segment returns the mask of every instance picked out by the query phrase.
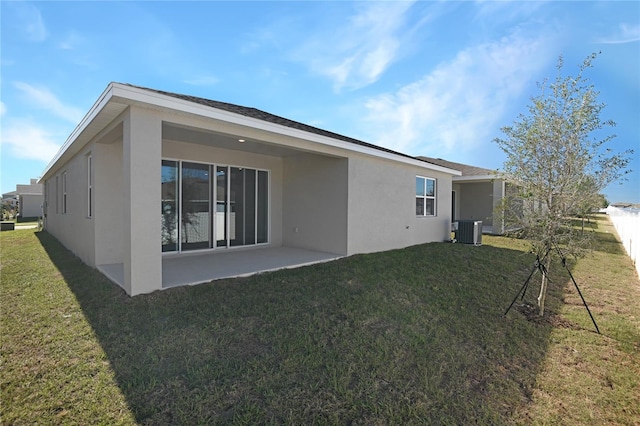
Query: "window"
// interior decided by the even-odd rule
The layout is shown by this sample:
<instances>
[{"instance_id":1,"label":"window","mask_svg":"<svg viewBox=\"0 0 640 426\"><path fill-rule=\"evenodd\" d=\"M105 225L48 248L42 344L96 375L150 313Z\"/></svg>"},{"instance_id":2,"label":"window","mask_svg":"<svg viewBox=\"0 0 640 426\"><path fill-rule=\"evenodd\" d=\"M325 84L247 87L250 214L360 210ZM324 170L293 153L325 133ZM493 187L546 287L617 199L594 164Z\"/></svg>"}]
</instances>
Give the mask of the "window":
<instances>
[{"instance_id":1,"label":"window","mask_svg":"<svg viewBox=\"0 0 640 426\"><path fill-rule=\"evenodd\" d=\"M67 212L67 173L65 170L62 175L62 214L66 214Z\"/></svg>"},{"instance_id":2,"label":"window","mask_svg":"<svg viewBox=\"0 0 640 426\"><path fill-rule=\"evenodd\" d=\"M59 201L60 197L59 184L59 176L56 176L55 179L55 213L58 214L59 212Z\"/></svg>"},{"instance_id":3,"label":"window","mask_svg":"<svg viewBox=\"0 0 640 426\"><path fill-rule=\"evenodd\" d=\"M435 179L418 176L416 176L416 216L435 216L436 212L436 183Z\"/></svg>"},{"instance_id":4,"label":"window","mask_svg":"<svg viewBox=\"0 0 640 426\"><path fill-rule=\"evenodd\" d=\"M92 218L92 157L90 153L87 157L87 217Z\"/></svg>"}]
</instances>

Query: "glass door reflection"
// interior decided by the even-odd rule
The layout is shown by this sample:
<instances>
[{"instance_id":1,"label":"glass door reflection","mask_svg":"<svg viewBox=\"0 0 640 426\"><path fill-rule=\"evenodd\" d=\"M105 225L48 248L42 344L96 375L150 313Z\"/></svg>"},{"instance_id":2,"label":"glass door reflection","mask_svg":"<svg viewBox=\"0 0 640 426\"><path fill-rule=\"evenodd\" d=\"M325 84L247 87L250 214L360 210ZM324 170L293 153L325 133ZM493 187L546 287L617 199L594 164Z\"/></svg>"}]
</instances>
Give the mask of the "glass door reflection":
<instances>
[{"instance_id":1,"label":"glass door reflection","mask_svg":"<svg viewBox=\"0 0 640 426\"><path fill-rule=\"evenodd\" d=\"M210 206L209 165L203 164L182 162L182 209L181 213L182 225L182 234L181 238L182 246L182 250L189 250L210 248Z\"/></svg>"},{"instance_id":2,"label":"glass door reflection","mask_svg":"<svg viewBox=\"0 0 640 426\"><path fill-rule=\"evenodd\" d=\"M227 247L227 242L228 216L227 201L228 167L224 166L216 166L216 198L215 221L216 243L216 247Z\"/></svg>"}]
</instances>

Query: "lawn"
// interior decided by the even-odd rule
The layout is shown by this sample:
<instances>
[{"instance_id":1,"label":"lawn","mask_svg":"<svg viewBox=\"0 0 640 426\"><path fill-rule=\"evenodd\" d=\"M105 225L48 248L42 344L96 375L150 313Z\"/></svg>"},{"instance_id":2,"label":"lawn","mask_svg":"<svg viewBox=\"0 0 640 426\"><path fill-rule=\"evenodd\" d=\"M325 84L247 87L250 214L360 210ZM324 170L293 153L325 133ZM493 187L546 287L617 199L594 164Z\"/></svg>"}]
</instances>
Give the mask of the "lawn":
<instances>
[{"instance_id":1,"label":"lawn","mask_svg":"<svg viewBox=\"0 0 640 426\"><path fill-rule=\"evenodd\" d=\"M506 317L502 316L535 264L524 241L485 236L481 247L444 243L427 244L389 252L355 256L328 263L185 288L176 288L132 298L72 255L46 232L23 230L1 233L0 424L443 424L639 424L640 413L640 284L629 258L623 252L605 216L592 225L598 237L597 250L587 258L569 264L602 333L598 335L570 279L559 263L553 265L547 313L543 319L527 317L527 307L519 300ZM523 302L534 303L539 280L536 274Z\"/></svg>"}]
</instances>

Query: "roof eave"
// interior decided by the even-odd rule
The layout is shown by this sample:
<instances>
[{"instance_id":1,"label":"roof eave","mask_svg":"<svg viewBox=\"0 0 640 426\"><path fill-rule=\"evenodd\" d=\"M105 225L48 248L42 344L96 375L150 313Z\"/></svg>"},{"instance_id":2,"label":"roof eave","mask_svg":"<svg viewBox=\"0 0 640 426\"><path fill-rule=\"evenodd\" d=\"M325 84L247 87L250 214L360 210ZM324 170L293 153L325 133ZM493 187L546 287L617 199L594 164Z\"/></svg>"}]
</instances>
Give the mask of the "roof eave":
<instances>
[{"instance_id":1,"label":"roof eave","mask_svg":"<svg viewBox=\"0 0 640 426\"><path fill-rule=\"evenodd\" d=\"M492 180L501 179L501 177L497 174L488 174L484 175L463 175L452 178L454 182L465 181L481 181Z\"/></svg>"},{"instance_id":2,"label":"roof eave","mask_svg":"<svg viewBox=\"0 0 640 426\"><path fill-rule=\"evenodd\" d=\"M38 183L42 183L49 175L57 164L67 153L91 123L111 100L115 100L119 103L131 104L140 103L224 121L243 126L314 142L327 146L387 159L460 177L460 171L438 165L419 159L388 151L341 140L282 125L205 105L138 87L112 82L107 87L71 134L45 169Z\"/></svg>"},{"instance_id":3,"label":"roof eave","mask_svg":"<svg viewBox=\"0 0 640 426\"><path fill-rule=\"evenodd\" d=\"M115 83L110 83L73 131L69 136L53 158L47 165L37 183L42 183L47 178L49 173L55 165L64 155L92 121L104 108L106 104L110 101L113 96L113 91Z\"/></svg>"},{"instance_id":4,"label":"roof eave","mask_svg":"<svg viewBox=\"0 0 640 426\"><path fill-rule=\"evenodd\" d=\"M114 97L120 97L135 101L175 110L185 113L190 113L248 127L318 143L329 146L388 159L457 176L461 174L459 171L431 163L412 157L405 156L399 153L394 153L325 136L299 129L220 109L206 105L138 87L113 82L114 88Z\"/></svg>"}]
</instances>

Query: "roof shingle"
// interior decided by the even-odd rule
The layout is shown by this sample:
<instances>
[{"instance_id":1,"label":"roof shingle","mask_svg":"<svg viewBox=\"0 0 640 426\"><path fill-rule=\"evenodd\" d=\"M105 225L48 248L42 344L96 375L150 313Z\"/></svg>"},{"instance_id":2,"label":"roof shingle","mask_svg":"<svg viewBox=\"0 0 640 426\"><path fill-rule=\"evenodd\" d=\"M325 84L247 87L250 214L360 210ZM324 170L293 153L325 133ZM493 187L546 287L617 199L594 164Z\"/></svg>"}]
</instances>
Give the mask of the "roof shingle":
<instances>
[{"instance_id":1,"label":"roof shingle","mask_svg":"<svg viewBox=\"0 0 640 426\"><path fill-rule=\"evenodd\" d=\"M438 158L434 158L422 156L417 157L417 158L430 163L442 166L448 168L460 171L462 174L462 176L480 176L491 175L496 174L496 170L489 169L458 163L445 160Z\"/></svg>"},{"instance_id":2,"label":"roof shingle","mask_svg":"<svg viewBox=\"0 0 640 426\"><path fill-rule=\"evenodd\" d=\"M207 99L195 96L181 94L144 87L126 83L121 83L124 85L161 94L167 96L211 107L267 122L276 124L314 134L331 138L390 153L444 167L451 168L430 160L428 157L415 157L369 143L332 132L272 114L252 107L247 107L229 103Z\"/></svg>"}]
</instances>

